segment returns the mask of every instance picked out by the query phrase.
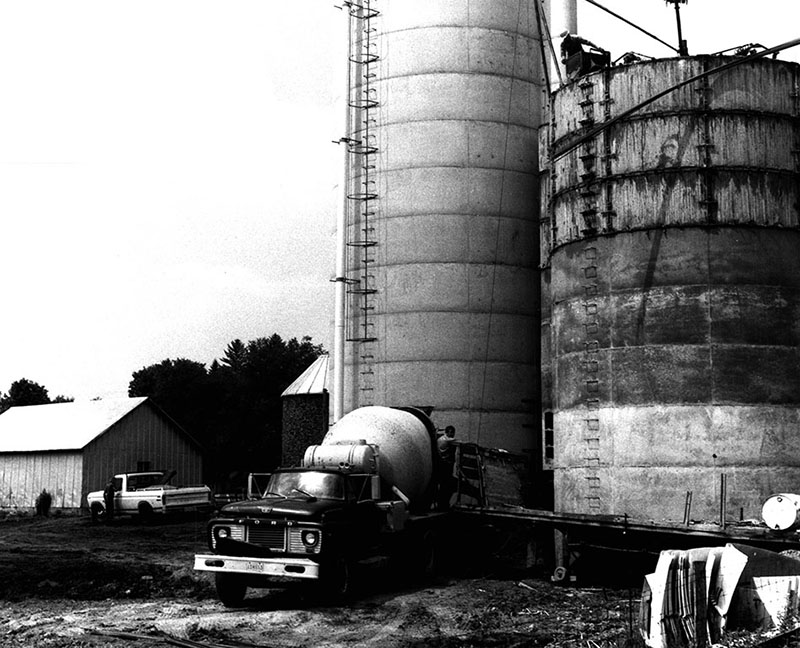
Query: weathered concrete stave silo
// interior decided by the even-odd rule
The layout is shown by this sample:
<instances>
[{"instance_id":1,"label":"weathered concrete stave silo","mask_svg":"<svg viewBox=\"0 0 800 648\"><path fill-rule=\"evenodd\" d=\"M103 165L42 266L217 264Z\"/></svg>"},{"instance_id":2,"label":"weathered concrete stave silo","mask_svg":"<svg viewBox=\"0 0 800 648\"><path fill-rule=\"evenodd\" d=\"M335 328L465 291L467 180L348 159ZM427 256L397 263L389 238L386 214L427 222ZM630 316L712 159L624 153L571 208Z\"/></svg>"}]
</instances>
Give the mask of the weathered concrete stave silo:
<instances>
[{"instance_id":1,"label":"weathered concrete stave silo","mask_svg":"<svg viewBox=\"0 0 800 648\"><path fill-rule=\"evenodd\" d=\"M528 0L453 0L433 3L415 0L374 0L351 7L351 116L349 137L348 331L344 410L372 404L432 406L436 425L455 424L460 439L517 450L534 447L538 382L538 284L536 250L538 245L537 140L541 86L535 11Z\"/></svg>"},{"instance_id":2,"label":"weathered concrete stave silo","mask_svg":"<svg viewBox=\"0 0 800 648\"><path fill-rule=\"evenodd\" d=\"M773 492L795 488L800 479L800 449L796 441L800 420L800 235L798 231L799 65L757 59L676 90L580 144L549 167L548 213L543 214L542 253L547 260L544 357L546 401L553 408L555 505L557 511L682 521L689 492L693 519L717 519L721 511L756 519L763 499ZM564 150L599 123L607 121L661 91L731 60L719 57L695 57L642 63L584 77L559 91L554 100L555 128L547 135L553 151Z\"/></svg>"}]
</instances>

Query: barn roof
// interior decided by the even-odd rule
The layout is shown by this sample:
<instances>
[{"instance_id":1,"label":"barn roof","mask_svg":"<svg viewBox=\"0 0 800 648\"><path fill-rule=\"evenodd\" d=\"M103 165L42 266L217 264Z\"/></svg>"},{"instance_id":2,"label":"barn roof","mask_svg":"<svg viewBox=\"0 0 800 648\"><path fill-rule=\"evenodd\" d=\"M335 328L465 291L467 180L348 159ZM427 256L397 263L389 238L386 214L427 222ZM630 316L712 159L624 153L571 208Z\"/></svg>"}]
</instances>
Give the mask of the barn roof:
<instances>
[{"instance_id":1,"label":"barn roof","mask_svg":"<svg viewBox=\"0 0 800 648\"><path fill-rule=\"evenodd\" d=\"M325 354L318 357L281 395L286 396L314 394L321 394L326 390L329 356Z\"/></svg>"},{"instance_id":2,"label":"barn roof","mask_svg":"<svg viewBox=\"0 0 800 648\"><path fill-rule=\"evenodd\" d=\"M137 398L122 398L12 407L0 416L0 452L24 452L58 450L75 450L83 448L148 399L145 397Z\"/></svg>"}]
</instances>

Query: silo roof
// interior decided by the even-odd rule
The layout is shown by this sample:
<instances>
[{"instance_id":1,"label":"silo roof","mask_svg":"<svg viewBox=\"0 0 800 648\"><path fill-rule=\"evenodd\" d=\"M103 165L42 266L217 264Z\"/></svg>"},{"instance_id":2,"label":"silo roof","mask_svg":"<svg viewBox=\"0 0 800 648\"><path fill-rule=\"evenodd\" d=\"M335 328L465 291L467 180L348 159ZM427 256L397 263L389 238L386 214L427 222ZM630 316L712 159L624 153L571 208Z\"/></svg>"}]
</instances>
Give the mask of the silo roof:
<instances>
[{"instance_id":1,"label":"silo roof","mask_svg":"<svg viewBox=\"0 0 800 648\"><path fill-rule=\"evenodd\" d=\"M0 416L0 452L27 452L57 450L75 450L83 448L130 412L147 400L146 396L136 398L122 398L12 407Z\"/></svg>"},{"instance_id":2,"label":"silo roof","mask_svg":"<svg viewBox=\"0 0 800 648\"><path fill-rule=\"evenodd\" d=\"M315 394L321 394L326 390L329 356L325 354L318 357L281 395L285 396Z\"/></svg>"}]
</instances>

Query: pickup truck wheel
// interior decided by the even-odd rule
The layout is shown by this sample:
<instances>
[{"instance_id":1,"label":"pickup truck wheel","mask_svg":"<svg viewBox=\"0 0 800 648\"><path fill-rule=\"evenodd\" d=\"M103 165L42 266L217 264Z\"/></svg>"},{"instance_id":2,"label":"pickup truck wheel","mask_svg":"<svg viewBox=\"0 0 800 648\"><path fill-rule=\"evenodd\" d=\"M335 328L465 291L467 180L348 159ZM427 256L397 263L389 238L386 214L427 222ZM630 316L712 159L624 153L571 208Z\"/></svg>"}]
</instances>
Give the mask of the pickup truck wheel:
<instances>
[{"instance_id":1,"label":"pickup truck wheel","mask_svg":"<svg viewBox=\"0 0 800 648\"><path fill-rule=\"evenodd\" d=\"M246 583L243 577L237 574L215 573L215 584L218 597L225 607L232 608L237 607L241 607L245 597L247 589Z\"/></svg>"},{"instance_id":2,"label":"pickup truck wheel","mask_svg":"<svg viewBox=\"0 0 800 648\"><path fill-rule=\"evenodd\" d=\"M101 504L96 502L91 505L90 514L91 512L91 521L94 523L99 523L100 519L103 514L103 508Z\"/></svg>"},{"instance_id":3,"label":"pickup truck wheel","mask_svg":"<svg viewBox=\"0 0 800 648\"><path fill-rule=\"evenodd\" d=\"M140 519L144 522L148 522L152 520L153 514L153 508L149 503L145 502L140 502L137 508Z\"/></svg>"}]
</instances>

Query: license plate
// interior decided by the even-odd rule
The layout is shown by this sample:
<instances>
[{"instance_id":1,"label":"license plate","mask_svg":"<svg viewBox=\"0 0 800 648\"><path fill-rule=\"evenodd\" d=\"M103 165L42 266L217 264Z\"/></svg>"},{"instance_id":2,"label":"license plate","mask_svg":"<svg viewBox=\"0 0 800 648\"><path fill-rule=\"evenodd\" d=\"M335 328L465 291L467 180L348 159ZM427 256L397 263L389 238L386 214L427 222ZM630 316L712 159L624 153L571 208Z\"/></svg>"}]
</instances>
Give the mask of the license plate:
<instances>
[{"instance_id":1,"label":"license plate","mask_svg":"<svg viewBox=\"0 0 800 648\"><path fill-rule=\"evenodd\" d=\"M265 567L263 563L250 561L244 562L244 567L247 571L254 572L263 572Z\"/></svg>"}]
</instances>

